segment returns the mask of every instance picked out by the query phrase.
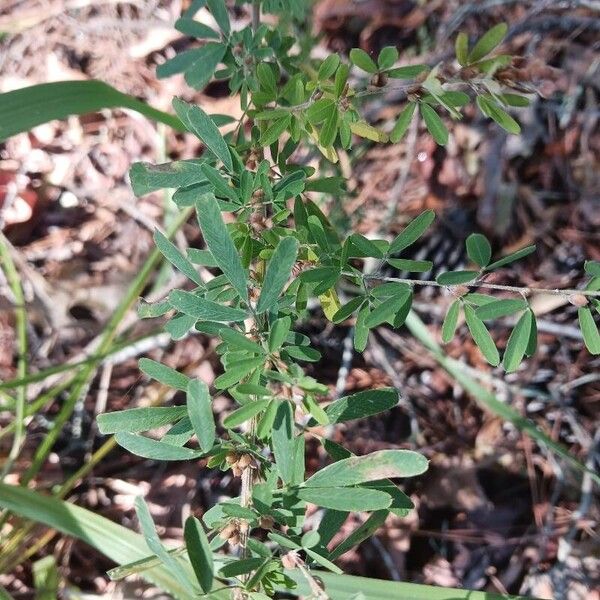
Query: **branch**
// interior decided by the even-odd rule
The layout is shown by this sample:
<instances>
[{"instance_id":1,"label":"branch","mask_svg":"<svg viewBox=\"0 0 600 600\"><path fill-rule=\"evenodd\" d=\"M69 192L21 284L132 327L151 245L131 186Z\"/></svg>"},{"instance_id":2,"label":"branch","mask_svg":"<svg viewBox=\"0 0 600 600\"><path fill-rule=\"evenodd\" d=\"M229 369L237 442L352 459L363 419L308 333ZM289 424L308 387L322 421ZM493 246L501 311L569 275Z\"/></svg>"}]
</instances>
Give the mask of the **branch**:
<instances>
[{"instance_id":1,"label":"branch","mask_svg":"<svg viewBox=\"0 0 600 600\"><path fill-rule=\"evenodd\" d=\"M412 286L430 286L450 289L466 287L469 288L480 288L512 292L527 296L535 294L544 294L557 295L567 297L575 295L581 295L589 297L600 298L600 290L591 290L569 289L526 287L497 284L479 281L457 284L442 284L432 280L423 280L382 276L375 274L366 274L363 279L391 282L405 283ZM357 274L347 273L342 273L343 275L356 278Z\"/></svg>"}]
</instances>

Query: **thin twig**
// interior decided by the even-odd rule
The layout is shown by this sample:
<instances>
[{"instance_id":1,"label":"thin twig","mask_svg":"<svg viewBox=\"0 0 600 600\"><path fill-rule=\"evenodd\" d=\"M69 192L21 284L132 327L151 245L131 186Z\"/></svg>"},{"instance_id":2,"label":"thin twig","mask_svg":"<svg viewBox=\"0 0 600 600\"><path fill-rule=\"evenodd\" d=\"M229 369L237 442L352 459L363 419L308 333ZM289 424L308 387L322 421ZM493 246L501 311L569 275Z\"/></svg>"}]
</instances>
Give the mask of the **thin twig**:
<instances>
[{"instance_id":1,"label":"thin twig","mask_svg":"<svg viewBox=\"0 0 600 600\"><path fill-rule=\"evenodd\" d=\"M572 296L577 294L595 298L600 296L600 291L596 290L565 289L551 288L524 287L489 283L481 281L476 281L458 284L443 284L433 280L421 280L405 278L389 277L373 274L365 274L363 277L367 280L373 280L391 282L405 283L411 286L430 286L449 289L454 289L463 287L472 288L480 288L511 292L527 296L535 294L543 294L558 295L567 297ZM343 275L356 278L356 274L344 272Z\"/></svg>"}]
</instances>

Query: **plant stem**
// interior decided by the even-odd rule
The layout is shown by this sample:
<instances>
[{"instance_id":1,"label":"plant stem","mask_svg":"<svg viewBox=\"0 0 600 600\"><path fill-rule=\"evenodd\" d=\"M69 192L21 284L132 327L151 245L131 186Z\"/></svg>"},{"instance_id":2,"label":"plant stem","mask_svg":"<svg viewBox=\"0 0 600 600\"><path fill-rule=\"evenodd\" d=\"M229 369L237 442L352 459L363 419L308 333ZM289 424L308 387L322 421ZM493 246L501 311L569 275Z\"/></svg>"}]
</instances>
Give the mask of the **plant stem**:
<instances>
[{"instance_id":1,"label":"plant stem","mask_svg":"<svg viewBox=\"0 0 600 600\"><path fill-rule=\"evenodd\" d=\"M260 25L260 13L261 15L260 6L260 0L253 0L252 11L252 28L255 33Z\"/></svg>"},{"instance_id":2,"label":"plant stem","mask_svg":"<svg viewBox=\"0 0 600 600\"><path fill-rule=\"evenodd\" d=\"M476 281L459 284L442 284L432 280L422 280L405 278L387 277L375 274L364 275L364 279L391 282L405 283L412 286L430 286L450 289L463 287L472 288L480 288L511 292L526 296L536 294L545 294L558 295L566 297L578 294L590 297L600 297L600 291L592 290L569 289L526 287L497 284L489 283L481 281ZM350 273L341 273L346 276L355 277L358 275Z\"/></svg>"}]
</instances>

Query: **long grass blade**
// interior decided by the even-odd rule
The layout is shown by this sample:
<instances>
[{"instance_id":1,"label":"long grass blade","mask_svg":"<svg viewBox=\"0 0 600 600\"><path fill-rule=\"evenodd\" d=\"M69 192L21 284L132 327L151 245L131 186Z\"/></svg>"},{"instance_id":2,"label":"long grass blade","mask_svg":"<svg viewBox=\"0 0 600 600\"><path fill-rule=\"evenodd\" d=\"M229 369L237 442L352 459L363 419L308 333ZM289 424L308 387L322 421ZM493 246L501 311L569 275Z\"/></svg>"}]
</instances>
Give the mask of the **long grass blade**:
<instances>
[{"instance_id":1,"label":"long grass blade","mask_svg":"<svg viewBox=\"0 0 600 600\"><path fill-rule=\"evenodd\" d=\"M126 108L136 111L150 119L166 124L179 131L185 131L182 122L175 116L157 109L134 97L123 93L103 82L94 80L86 81L64 81L40 84L0 94L0 142L20 132L28 131L41 124L57 119L63 119L71 115L78 115L113 108Z\"/></svg>"}]
</instances>

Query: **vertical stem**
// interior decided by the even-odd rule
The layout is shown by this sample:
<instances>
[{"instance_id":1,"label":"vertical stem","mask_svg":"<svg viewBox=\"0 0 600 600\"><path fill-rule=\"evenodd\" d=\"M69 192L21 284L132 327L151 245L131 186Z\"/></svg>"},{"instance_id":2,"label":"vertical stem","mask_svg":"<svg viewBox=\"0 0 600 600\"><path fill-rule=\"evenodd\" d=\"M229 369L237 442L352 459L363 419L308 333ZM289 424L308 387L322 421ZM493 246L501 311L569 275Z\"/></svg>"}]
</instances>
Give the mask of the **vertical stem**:
<instances>
[{"instance_id":1,"label":"vertical stem","mask_svg":"<svg viewBox=\"0 0 600 600\"><path fill-rule=\"evenodd\" d=\"M260 8L260 0L253 0L252 13L252 28L255 33L260 25L260 17L261 13Z\"/></svg>"}]
</instances>

